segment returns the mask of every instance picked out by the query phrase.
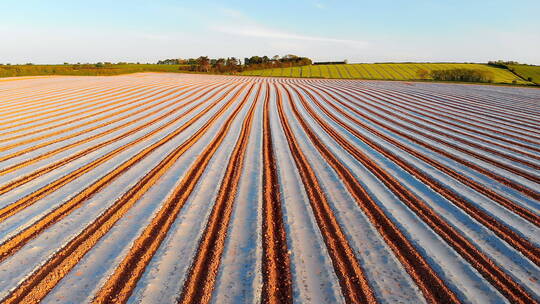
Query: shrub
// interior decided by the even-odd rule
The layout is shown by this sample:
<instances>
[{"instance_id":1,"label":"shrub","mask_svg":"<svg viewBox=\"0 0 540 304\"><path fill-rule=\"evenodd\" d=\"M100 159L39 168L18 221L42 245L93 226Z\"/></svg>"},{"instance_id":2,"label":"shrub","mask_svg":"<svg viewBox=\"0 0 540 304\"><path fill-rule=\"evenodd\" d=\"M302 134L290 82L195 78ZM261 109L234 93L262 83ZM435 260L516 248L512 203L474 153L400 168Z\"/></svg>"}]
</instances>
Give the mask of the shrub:
<instances>
[{"instance_id":1,"label":"shrub","mask_svg":"<svg viewBox=\"0 0 540 304\"><path fill-rule=\"evenodd\" d=\"M425 70L427 69L425 69L420 68L422 69L417 70L417 72L416 73L418 78L423 79L427 79L429 76L429 71Z\"/></svg>"},{"instance_id":2,"label":"shrub","mask_svg":"<svg viewBox=\"0 0 540 304\"><path fill-rule=\"evenodd\" d=\"M491 72L474 69L446 69L444 70L435 70L431 71L430 75L434 80L443 81L450 81L473 82L493 82L493 76Z\"/></svg>"}]
</instances>

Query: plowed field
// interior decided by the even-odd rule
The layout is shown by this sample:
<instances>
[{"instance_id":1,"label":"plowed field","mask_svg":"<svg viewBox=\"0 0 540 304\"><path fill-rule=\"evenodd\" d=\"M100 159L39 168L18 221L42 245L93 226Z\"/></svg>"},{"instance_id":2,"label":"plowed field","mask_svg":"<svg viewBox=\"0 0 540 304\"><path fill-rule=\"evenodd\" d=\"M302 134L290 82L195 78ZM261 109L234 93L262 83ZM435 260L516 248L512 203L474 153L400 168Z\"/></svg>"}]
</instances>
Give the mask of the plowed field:
<instances>
[{"instance_id":1,"label":"plowed field","mask_svg":"<svg viewBox=\"0 0 540 304\"><path fill-rule=\"evenodd\" d=\"M170 74L134 74L108 77L31 77L0 80L0 303L420 303L532 303L540 301L540 89L468 85L344 80L300 79Z\"/></svg>"}]
</instances>

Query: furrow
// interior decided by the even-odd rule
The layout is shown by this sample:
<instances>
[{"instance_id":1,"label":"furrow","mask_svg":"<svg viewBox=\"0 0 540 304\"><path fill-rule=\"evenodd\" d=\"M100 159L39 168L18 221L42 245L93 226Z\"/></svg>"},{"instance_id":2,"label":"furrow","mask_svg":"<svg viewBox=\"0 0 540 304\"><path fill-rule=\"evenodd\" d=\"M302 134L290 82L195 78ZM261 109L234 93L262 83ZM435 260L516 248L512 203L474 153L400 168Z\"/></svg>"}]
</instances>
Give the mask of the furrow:
<instances>
[{"instance_id":1,"label":"furrow","mask_svg":"<svg viewBox=\"0 0 540 304\"><path fill-rule=\"evenodd\" d=\"M518 140L534 144L533 142L525 138L520 137L516 137L512 134L505 133L498 130L490 130L490 131L504 136L496 136L492 134L468 127L466 122L458 119L453 119L444 115L439 113L430 115L432 112L424 109L424 111L416 110L416 108L412 109L404 108L415 114L414 118L427 124L436 126L464 136L472 137L476 140L483 141L493 145L519 153L525 154L529 157L536 159L540 159L540 157L535 154L504 145L495 141L489 140L484 137L489 137L513 145L537 152L540 152L540 149L534 147L528 144L522 143L518 141L511 141L504 137L507 137L512 137ZM350 89L356 93L362 92L360 93L370 96L365 98L373 102L378 103L382 101L391 105L390 109L404 115L411 115L401 108L398 102L403 102L394 95L386 94L393 97L388 97L382 93L377 94L372 94L363 90L362 91ZM459 130L464 130L473 133L481 135L481 136L470 134ZM441 123L435 123L422 117L425 117ZM444 125L449 125L456 128L452 129ZM386 112L389 110L384 110L379 107L376 108ZM447 119L438 118L440 117L443 117ZM339 89L338 90L343 91L343 89Z\"/></svg>"},{"instance_id":2,"label":"furrow","mask_svg":"<svg viewBox=\"0 0 540 304\"><path fill-rule=\"evenodd\" d=\"M262 267L263 283L261 294L261 303L269 304L286 303L292 303L292 278L290 266L290 258L287 247L286 231L284 226L282 206L282 199L279 186L279 179L276 171L277 167L276 159L274 152L270 121L270 86L267 82L267 89L264 103L263 120L263 223L262 227L263 259Z\"/></svg>"},{"instance_id":3,"label":"furrow","mask_svg":"<svg viewBox=\"0 0 540 304\"><path fill-rule=\"evenodd\" d=\"M28 228L22 231L0 245L0 262L4 260L45 229L66 216L75 209L81 206L86 199L112 182L118 176L135 164L147 156L153 151L181 133L214 107L222 100L226 98L225 94L187 122L157 142L147 147L142 151L117 167L99 180L86 189L78 193L76 196L49 213ZM2 213L3 219L32 204L42 197L47 195L72 180L95 167L97 163L90 163L30 195L12 205ZM132 142L131 146L138 142L140 142L160 131L156 130L138 139L136 142ZM101 164L112 157L109 155L99 160ZM188 111L191 112L203 103L200 103ZM127 145L117 149L125 150L128 146ZM183 118L188 112L182 114Z\"/></svg>"},{"instance_id":4,"label":"furrow","mask_svg":"<svg viewBox=\"0 0 540 304\"><path fill-rule=\"evenodd\" d=\"M319 94L323 100L333 108L354 121L374 134L383 138L387 138L397 146L405 148L409 153L431 165L441 171L489 198L508 209L526 219L535 225L540 227L540 217L533 212L517 204L492 190L481 185L477 182L456 171L451 169L428 157L407 147L369 126L360 122L337 107L332 103ZM471 168L489 177L534 199L540 199L540 194L532 189L518 184L508 179L483 168L473 162L459 158L440 148L420 140L396 129L379 123L370 116L364 115L356 109L333 98L337 102L361 117L386 129L393 133L403 137L412 142ZM373 115L378 116L375 112Z\"/></svg>"},{"instance_id":5,"label":"furrow","mask_svg":"<svg viewBox=\"0 0 540 304\"><path fill-rule=\"evenodd\" d=\"M48 146L55 143L59 143L84 134L102 127L108 126L112 123L127 119L133 116L172 100L176 100L177 94L169 97L166 95L147 100L150 103L164 97L166 98L150 106L141 108L134 112L116 119L102 123L96 127L68 135L58 139L53 140L13 153L0 159L1 162L33 151L44 146ZM4 175L8 173L54 155L82 144L105 136L113 132L124 128L137 122L136 120L130 120L125 123L102 132L77 141L46 152L37 156L23 161L0 170L0 176ZM179 98L175 101L175 104L192 96L199 91L194 92L185 97ZM158 112L170 106L166 106L154 110L150 113ZM188 89L185 93L193 91ZM180 104L179 108L183 108L184 106ZM148 114L143 117L147 117L152 114ZM171 92L172 95L175 92Z\"/></svg>"},{"instance_id":6,"label":"furrow","mask_svg":"<svg viewBox=\"0 0 540 304\"><path fill-rule=\"evenodd\" d=\"M48 105L54 106L56 104L61 103L65 101L70 101L81 97L92 96L92 94L99 93L101 89L107 89L112 90L116 88L117 90L128 88L132 86L128 84L123 85L125 86L112 86L108 85L86 88L81 89L77 91L66 91L66 89L60 89L56 92L60 93L54 96L46 95L46 97L37 98L33 98L29 101L19 103L0 107L0 109L9 109L10 111L3 112L2 117L17 113L24 110L30 110L34 109L39 110L40 106L43 106L46 110ZM25 96L26 99L30 96Z\"/></svg>"},{"instance_id":7,"label":"furrow","mask_svg":"<svg viewBox=\"0 0 540 304\"><path fill-rule=\"evenodd\" d=\"M482 129L491 130L481 125L486 125L491 127L495 130L503 130L526 136L540 140L540 136L533 135L526 132L531 132L531 130L523 127L484 117L477 117L482 114L474 112L472 116L470 112L461 112L462 108L447 109L443 106L440 105L440 101L435 101L441 97L437 97L432 94L430 95L414 93L405 94L392 91L392 93L400 95L410 100L415 99L424 107L432 110L432 113L444 113L464 119L464 121L471 121L479 124ZM509 128L513 128L522 131L517 131ZM428 105L425 101L429 101Z\"/></svg>"},{"instance_id":8,"label":"furrow","mask_svg":"<svg viewBox=\"0 0 540 304\"><path fill-rule=\"evenodd\" d=\"M188 149L204 134L235 100L245 87L245 84L218 112L187 140L170 153L156 166L104 212L81 233L67 244L42 266L21 284L2 301L6 303L37 303L47 295L52 289L113 226L137 201L174 163ZM72 200L87 200L88 194L81 197L77 197ZM148 255L150 248L145 246L143 254ZM189 124L201 117L202 114L193 117ZM161 229L165 227L159 223L153 229ZM155 235L150 235L151 241L156 241ZM189 195L190 190L181 193ZM185 125L179 129L185 130ZM188 179L189 184L194 180ZM135 261L142 262L141 258ZM170 215L166 211L164 215ZM166 141L171 140L170 136Z\"/></svg>"},{"instance_id":9,"label":"furrow","mask_svg":"<svg viewBox=\"0 0 540 304\"><path fill-rule=\"evenodd\" d=\"M82 110L86 110L81 113L85 113L95 110L92 108L114 99L115 97L141 89L142 86L130 86L127 90L114 88L109 89L109 90L99 94L91 95L89 99L78 96L68 99L65 101L80 100L82 99L81 103L69 104L62 107L45 111L39 111L39 114L32 114L27 116L21 117L23 114L5 118L0 122L0 126L7 125L6 127L1 127L0 131L20 126L29 123L24 120L32 119L32 121L38 121L52 118L68 114ZM152 87L149 85L143 85L142 87ZM154 87L160 87L163 85L154 85ZM119 102L117 101L111 104L116 104ZM12 118L9 120L6 118ZM62 110L67 110L63 112Z\"/></svg>"},{"instance_id":10,"label":"furrow","mask_svg":"<svg viewBox=\"0 0 540 304\"><path fill-rule=\"evenodd\" d=\"M393 192L404 203L412 210L430 227L446 241L449 245L474 267L491 283L512 302L521 303L525 303L534 300L526 291L475 246L432 210L425 202L403 186L383 169L372 160L330 127L321 117L317 115L302 96L298 94L305 108L321 127L352 155L367 168ZM404 168L404 163L395 162ZM333 116L331 118L337 122L337 117ZM312 134L312 138L316 138L316 134ZM368 139L360 137L364 142ZM300 116L295 109L295 115ZM322 142L315 146L322 146ZM294 109L295 105L291 103ZM304 125L305 121L300 123Z\"/></svg>"},{"instance_id":11,"label":"furrow","mask_svg":"<svg viewBox=\"0 0 540 304\"><path fill-rule=\"evenodd\" d=\"M409 173L418 179L464 211L470 216L491 230L498 236L525 256L537 265L540 265L540 250L530 242L519 235L504 224L498 221L484 212L450 189L447 188L438 181L428 176L399 157L376 144L361 134L356 130L344 122L324 107L312 96L313 102L329 117L352 134L389 159L398 164ZM356 124L414 156L425 161L436 168L442 171L443 166L437 162L426 157L406 147L402 144L391 138L364 124L337 108L333 107L336 111ZM460 175L454 174L458 181L461 181ZM332 104L326 100L327 104L332 106ZM513 211L518 209L509 209Z\"/></svg>"},{"instance_id":12,"label":"furrow","mask_svg":"<svg viewBox=\"0 0 540 304\"><path fill-rule=\"evenodd\" d=\"M106 96L116 92L117 93L128 92L134 88L146 88L167 85L171 85L171 83L155 81L143 83L124 81L126 82L120 82L115 85L111 84L103 84L91 90L87 90L87 89L74 92L63 90L54 96L45 95L45 97L34 99L25 103L21 103L16 107L10 107L10 109L14 111L4 113L6 117L9 114L14 114L21 113L18 116L29 114L30 115L36 112L44 113L44 110L69 109L69 105L75 106L78 105L83 105L88 102L87 98L94 98L102 96ZM77 101L74 103L71 101Z\"/></svg>"},{"instance_id":13,"label":"furrow","mask_svg":"<svg viewBox=\"0 0 540 304\"><path fill-rule=\"evenodd\" d=\"M539 166L534 163L527 161L485 146L483 146L472 141L447 133L436 130L428 125L434 125L449 131L474 138L474 139L487 142L492 145L496 146L526 155L528 157L536 159L540 159L540 157L534 154L512 148L492 141L488 141L484 138L481 138L477 136L467 134L464 132L457 130L453 130L439 124L431 122L421 117L415 117L413 120L400 115L400 120L442 136L447 137L470 146L514 161L536 169L540 168ZM375 108L380 111L390 115L395 116L392 112L376 105L371 105ZM378 103L375 96L377 96L366 92L361 92L371 97L363 97L373 102ZM448 145L457 150L460 147L443 140L437 139L440 142ZM540 151L540 149L536 149L528 145L522 144L522 146L532 150ZM403 111L393 108L392 110L403 114ZM417 121L422 121L426 124L419 124ZM432 136L428 135L423 135L431 139L432 139ZM423 114L423 116L430 117L429 115ZM477 157L477 153L472 156ZM466 153L472 154L469 152L463 152ZM509 135L504 133L500 134ZM411 128L403 126L405 128Z\"/></svg>"},{"instance_id":14,"label":"furrow","mask_svg":"<svg viewBox=\"0 0 540 304\"><path fill-rule=\"evenodd\" d=\"M302 180L318 225L323 236L336 272L338 276L344 297L348 303L375 303L377 302L372 289L369 285L365 275L347 239L337 221L315 174L305 157L298 144L283 110L281 92L277 88L277 103L279 116L292 154Z\"/></svg>"},{"instance_id":15,"label":"furrow","mask_svg":"<svg viewBox=\"0 0 540 304\"><path fill-rule=\"evenodd\" d=\"M390 115L383 118L410 132L417 134L435 142L445 145L462 153L467 154L492 165L495 166L536 183L540 183L540 179L538 176L508 165L477 152L472 151L461 146L435 136L422 132L417 128L408 126L401 122L407 122L417 127L420 127L434 133L436 133L443 137L447 137L457 141L466 142L460 138L447 133L443 133L426 126L421 126L415 121L403 117L399 117L401 121L390 118L396 115L391 112L375 106L372 106ZM510 160L524 165L534 169L540 169L540 165L500 152L496 150L473 143L469 141L466 141L467 145L477 148ZM356 102L351 102L354 104L364 109L374 115L380 117L382 116L371 110L361 106ZM358 113L357 109L355 113Z\"/></svg>"},{"instance_id":16,"label":"furrow","mask_svg":"<svg viewBox=\"0 0 540 304\"><path fill-rule=\"evenodd\" d=\"M42 139L74 130L94 123L99 122L118 115L119 113L123 113L136 108L141 105L132 105L117 112L110 114L82 123L63 129L55 131L45 135L38 136L12 144L11 148L37 141ZM62 122L58 124L51 125L47 124L46 128L35 129L30 132L16 135L8 138L0 139L0 142L10 141L25 137L32 135L72 124L77 122L116 110L120 107L125 107L126 104L116 107L107 109L74 119L66 122ZM132 98L127 99L130 105L136 102L143 100L146 98L156 96L154 95L150 95L147 97ZM195 85L187 85L177 90L173 90L173 92L178 92L183 90L190 91L189 88L196 87ZM152 92L146 90L143 94ZM111 120L111 123L117 121L119 120ZM163 90L157 94L165 92ZM145 100L145 104L149 103ZM15 132L19 134L19 131Z\"/></svg>"},{"instance_id":17,"label":"furrow","mask_svg":"<svg viewBox=\"0 0 540 304\"><path fill-rule=\"evenodd\" d=\"M131 294L143 272L161 244L180 211L198 182L210 160L227 134L234 120L246 103L254 86L252 83L247 93L228 118L212 141L199 156L195 162L193 163L180 184L176 187L173 193L163 205L143 232L134 242L128 254L103 286L93 300L93 303L125 303ZM202 136L211 124L207 124L204 129L193 137L195 141ZM223 107L218 114L222 114L227 107ZM236 100L238 95L231 99Z\"/></svg>"},{"instance_id":18,"label":"furrow","mask_svg":"<svg viewBox=\"0 0 540 304\"><path fill-rule=\"evenodd\" d=\"M323 145L317 142L312 132L307 132L315 146L328 163L336 172L340 177L358 205L367 216L403 265L406 270L419 287L428 302L432 303L445 302L449 302L458 303L457 297L444 283L437 275L420 253L419 253L391 219L384 212L380 206L370 197L368 193L356 180L353 174ZM303 121L299 115L297 118L302 125ZM310 131L307 127L303 127L306 131Z\"/></svg>"},{"instance_id":19,"label":"furrow","mask_svg":"<svg viewBox=\"0 0 540 304\"><path fill-rule=\"evenodd\" d=\"M142 125L127 131L117 136L71 155L68 157L40 169L36 170L29 174L14 180L0 187L0 195L4 194L45 174L55 170L75 160L85 156L106 146L146 129L151 126L159 122L176 113L185 107L197 101L193 100L175 107L168 112ZM106 135L118 129L123 128L136 122L135 120L128 123L117 127L99 135L76 142L67 146L62 147L21 163L11 166L0 171L0 176L47 158L64 151ZM175 103L185 100L205 89L205 87L194 92L175 101ZM159 112L166 107L154 110L143 117L142 119ZM179 120L183 115L175 119L162 127L166 127ZM208 98L211 98L224 90L223 89L216 92ZM210 93L210 90L198 97L201 98ZM0 209L0 223L2 218L1 214L3 209ZM111 152L116 154L120 153Z\"/></svg>"},{"instance_id":20,"label":"furrow","mask_svg":"<svg viewBox=\"0 0 540 304\"><path fill-rule=\"evenodd\" d=\"M196 256L192 265L181 294L179 303L209 303L211 298L225 245L229 224L244 162L245 155L249 137L252 128L253 116L259 96L259 91L255 96L255 100L250 107L242 125L242 129L232 154L229 160L224 178L222 179L221 186L204 233L199 245Z\"/></svg>"},{"instance_id":21,"label":"furrow","mask_svg":"<svg viewBox=\"0 0 540 304\"><path fill-rule=\"evenodd\" d=\"M377 92L378 94L371 95L375 102L380 97L385 98L383 102L393 105L392 109L407 116L406 111L401 109L405 109L417 115L414 118L427 121L421 117L427 117L432 120L440 122L442 124L434 124L443 127L443 124L447 124L459 129L474 133L497 140L506 142L513 145L532 150L536 152L540 152L540 149L531 146L519 141L535 144L534 142L526 138L517 136L511 133L505 133L498 129L490 129L459 119L448 116L441 113L435 113L424 108L423 109L417 106L413 106L405 107L402 98L397 96L399 95L386 92ZM452 129L452 131L469 136L471 135ZM488 139L477 136L476 138L485 141ZM491 132L503 136L498 136L488 133ZM511 142L507 137L515 139ZM351 89L351 91L359 92L358 90ZM524 151L515 150L522 154ZM364 90L360 91L367 94ZM470 128L466 126L470 124ZM481 131L482 130L486 130L487 132ZM489 142L495 144L494 142L488 141Z\"/></svg>"},{"instance_id":22,"label":"furrow","mask_svg":"<svg viewBox=\"0 0 540 304\"><path fill-rule=\"evenodd\" d=\"M114 97L106 98L107 101L113 101L110 105L117 105L111 108L106 108L102 110L98 108L86 112L98 111L87 115L78 117L75 119L65 120L70 118L68 117L61 117L52 120L30 125L17 129L3 133L2 136L22 132L22 131L33 130L21 135L22 136L30 135L41 132L51 127L59 127L75 123L85 119L92 118L98 115L119 109L128 105L133 101L136 102L148 98L152 98L168 91L177 91L181 89L177 89L170 90L171 86L164 88L160 87L144 91L140 91L115 100ZM4 151L13 148L6 145L6 148L2 148L0 151ZM17 125L12 125L11 127L28 124L26 121ZM132 98L136 95L140 95L149 94L144 96L136 98ZM59 122L61 123L51 126L51 123L55 123ZM42 126L49 126L42 129L37 128ZM17 142L13 147L20 145ZM11 140L13 137L5 140ZM28 143L32 143L31 139ZM39 136L37 140L41 139ZM79 115L84 113L78 113Z\"/></svg>"}]
</instances>

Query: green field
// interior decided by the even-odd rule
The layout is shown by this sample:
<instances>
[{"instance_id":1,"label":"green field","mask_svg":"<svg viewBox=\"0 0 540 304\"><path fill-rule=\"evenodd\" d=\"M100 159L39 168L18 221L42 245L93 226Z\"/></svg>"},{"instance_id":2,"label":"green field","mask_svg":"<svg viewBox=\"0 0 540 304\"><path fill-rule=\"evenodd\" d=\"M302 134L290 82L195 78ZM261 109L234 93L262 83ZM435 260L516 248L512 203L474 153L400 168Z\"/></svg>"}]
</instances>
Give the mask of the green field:
<instances>
[{"instance_id":1,"label":"green field","mask_svg":"<svg viewBox=\"0 0 540 304\"><path fill-rule=\"evenodd\" d=\"M47 75L68 75L91 76L117 75L122 74L142 72L186 72L179 70L180 65L168 65L146 64L108 64L101 66L97 66L94 64L85 64L75 65L67 64L65 65L0 65L0 77L32 76Z\"/></svg>"},{"instance_id":2,"label":"green field","mask_svg":"<svg viewBox=\"0 0 540 304\"><path fill-rule=\"evenodd\" d=\"M262 76L320 78L355 79L397 80L418 80L417 71L423 69L428 71L450 69L474 69L490 72L493 77L493 82L510 84L514 82L518 84L532 84L517 76L508 70L482 64L448 63L378 63L376 64L316 65L308 66L247 71L243 72L242 75ZM519 66L520 69L528 69L535 73L532 79L539 79L540 68L533 71L532 66Z\"/></svg>"},{"instance_id":3,"label":"green field","mask_svg":"<svg viewBox=\"0 0 540 304\"><path fill-rule=\"evenodd\" d=\"M518 75L524 79L528 79L531 78L533 83L540 84L540 66L526 65L510 65L509 68L513 69L514 73Z\"/></svg>"},{"instance_id":4,"label":"green field","mask_svg":"<svg viewBox=\"0 0 540 304\"><path fill-rule=\"evenodd\" d=\"M518 65L509 66L513 71L484 64L442 63L378 63L376 64L352 64L330 65L316 65L258 70L244 71L241 75L282 77L322 78L345 79L405 80L419 80L417 73L421 68L427 71L449 69L472 69L490 72L494 83L511 84L540 84L540 66ZM116 75L141 72L175 72L186 73L185 69L180 71L180 65L148 64L108 64L102 65L90 64L64 65L0 65L0 77L34 76L45 75L64 75L95 76ZM526 81L530 77L532 82Z\"/></svg>"}]
</instances>

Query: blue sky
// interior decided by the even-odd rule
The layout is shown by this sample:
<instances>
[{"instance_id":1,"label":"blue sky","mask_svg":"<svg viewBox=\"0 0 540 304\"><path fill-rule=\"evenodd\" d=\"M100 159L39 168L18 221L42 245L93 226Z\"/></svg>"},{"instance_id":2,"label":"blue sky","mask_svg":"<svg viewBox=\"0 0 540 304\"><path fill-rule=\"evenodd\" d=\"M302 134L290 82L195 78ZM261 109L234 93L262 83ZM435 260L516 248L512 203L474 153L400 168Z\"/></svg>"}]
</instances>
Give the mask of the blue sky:
<instances>
[{"instance_id":1,"label":"blue sky","mask_svg":"<svg viewBox=\"0 0 540 304\"><path fill-rule=\"evenodd\" d=\"M351 62L422 61L483 62L496 59L513 60L540 65L540 1L464 1L460 0L434 1L425 0L391 1L382 0L372 1L305 0L289 1L228 1L118 0L110 1L0 0L0 63L59 63L66 62L129 61L152 62L165 58L184 58L205 55L214 57L297 54L319 60L338 60L347 59Z\"/></svg>"}]
</instances>

